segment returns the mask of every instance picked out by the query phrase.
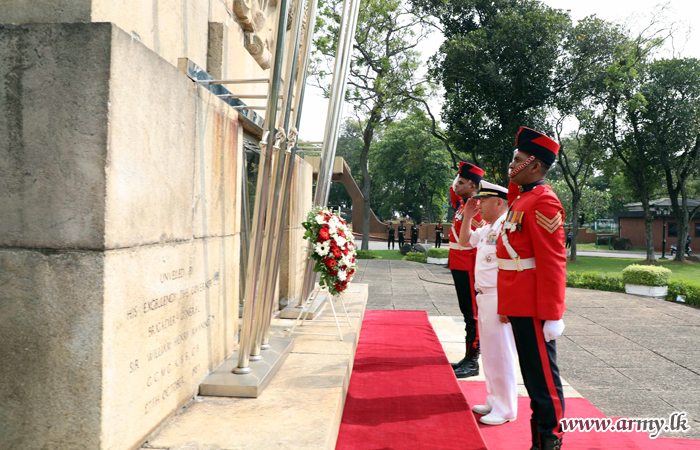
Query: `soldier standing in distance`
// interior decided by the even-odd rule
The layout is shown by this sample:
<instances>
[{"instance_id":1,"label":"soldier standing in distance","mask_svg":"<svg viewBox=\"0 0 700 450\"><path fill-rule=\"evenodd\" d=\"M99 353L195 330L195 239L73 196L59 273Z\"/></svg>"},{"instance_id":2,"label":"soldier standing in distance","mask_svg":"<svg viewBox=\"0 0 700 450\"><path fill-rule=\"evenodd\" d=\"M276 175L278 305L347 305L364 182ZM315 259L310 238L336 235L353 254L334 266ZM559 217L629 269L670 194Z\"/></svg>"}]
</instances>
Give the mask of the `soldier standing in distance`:
<instances>
[{"instance_id":1,"label":"soldier standing in distance","mask_svg":"<svg viewBox=\"0 0 700 450\"><path fill-rule=\"evenodd\" d=\"M402 219L398 227L398 241L399 249L401 250L405 243L405 238L406 228Z\"/></svg>"},{"instance_id":2,"label":"soldier standing in distance","mask_svg":"<svg viewBox=\"0 0 700 450\"><path fill-rule=\"evenodd\" d=\"M395 230L391 221L387 227L388 239L388 249L392 249L392 247L395 248Z\"/></svg>"},{"instance_id":3,"label":"soldier standing in distance","mask_svg":"<svg viewBox=\"0 0 700 450\"><path fill-rule=\"evenodd\" d=\"M440 219L439 218L438 222L435 227L435 234L436 238L435 245L436 248L441 248L441 244L443 232L443 227Z\"/></svg>"},{"instance_id":4,"label":"soldier standing in distance","mask_svg":"<svg viewBox=\"0 0 700 450\"><path fill-rule=\"evenodd\" d=\"M496 254L499 266L498 281L498 311L500 320L505 323L509 321L512 325L522 376L531 401L532 416L531 421L532 449L545 450L557 450L561 448L563 435L560 424L564 414L564 397L556 359L556 339L565 330L562 316L565 309L566 259L564 228L564 211L559 200L545 180L548 169L555 161L559 146L554 140L532 129L521 127L516 139L516 150L510 166L509 209L498 239Z\"/></svg>"},{"instance_id":5,"label":"soldier standing in distance","mask_svg":"<svg viewBox=\"0 0 700 450\"><path fill-rule=\"evenodd\" d=\"M412 222L411 229L411 245L412 247L416 245L417 243L419 230L418 227L415 222Z\"/></svg>"},{"instance_id":6,"label":"soldier standing in distance","mask_svg":"<svg viewBox=\"0 0 700 450\"><path fill-rule=\"evenodd\" d=\"M475 195L483 176L483 170L472 164L465 162L460 162L459 172L453 184L454 193L464 201L455 214L449 237L449 265L453 278L460 308L465 320L466 344L465 357L458 362L451 364L457 378L464 378L479 375L478 359L479 353L479 345L477 321L477 308L474 285L475 249L471 247L467 247L459 245L459 236L462 224L467 199ZM470 225L472 230L480 227L485 224L478 213L471 221Z\"/></svg>"}]
</instances>

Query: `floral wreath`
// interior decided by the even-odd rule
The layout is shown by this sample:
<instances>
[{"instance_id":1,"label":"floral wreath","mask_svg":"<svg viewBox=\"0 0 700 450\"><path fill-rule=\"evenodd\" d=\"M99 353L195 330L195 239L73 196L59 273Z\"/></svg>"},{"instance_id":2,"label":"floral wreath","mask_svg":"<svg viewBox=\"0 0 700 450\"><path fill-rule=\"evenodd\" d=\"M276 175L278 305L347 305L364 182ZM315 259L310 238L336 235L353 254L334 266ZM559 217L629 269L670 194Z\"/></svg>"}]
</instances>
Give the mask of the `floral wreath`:
<instances>
[{"instance_id":1,"label":"floral wreath","mask_svg":"<svg viewBox=\"0 0 700 450\"><path fill-rule=\"evenodd\" d=\"M306 221L302 223L306 230L304 236L313 246L309 258L315 260L314 272L321 273L320 285L327 287L332 296L338 295L347 288L356 270L356 251L354 243L354 236L345 221L327 208L315 207L308 213Z\"/></svg>"}]
</instances>

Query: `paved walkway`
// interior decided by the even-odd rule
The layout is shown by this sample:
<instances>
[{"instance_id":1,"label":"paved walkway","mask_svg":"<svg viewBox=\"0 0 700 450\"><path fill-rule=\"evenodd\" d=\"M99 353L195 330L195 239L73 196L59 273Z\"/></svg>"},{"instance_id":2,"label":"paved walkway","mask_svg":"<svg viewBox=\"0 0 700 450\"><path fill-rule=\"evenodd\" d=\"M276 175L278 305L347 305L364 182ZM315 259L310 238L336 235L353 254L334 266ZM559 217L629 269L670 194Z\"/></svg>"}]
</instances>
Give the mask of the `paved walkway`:
<instances>
[{"instance_id":1,"label":"paved walkway","mask_svg":"<svg viewBox=\"0 0 700 450\"><path fill-rule=\"evenodd\" d=\"M604 249L598 250L577 250L577 256L592 257L618 258L637 259L642 260L646 259L646 253L634 252L616 251ZM386 241L369 241L369 250L387 250L387 245ZM434 241L426 242L420 241L418 242L433 247L434 245ZM661 252L655 254L657 259L661 258ZM358 247L361 243L360 238L356 240ZM670 253L666 253L666 257L670 259L671 257ZM447 244L443 244L443 248L448 248Z\"/></svg>"},{"instance_id":2,"label":"paved walkway","mask_svg":"<svg viewBox=\"0 0 700 450\"><path fill-rule=\"evenodd\" d=\"M667 433L663 436L700 439L700 309L650 298L614 293L567 288L567 310L564 317L566 327L563 337L558 339L558 357L562 376L572 387L609 417L642 417L667 418L671 412L682 411L687 413L691 430L684 434ZM355 282L369 284L368 310L385 309L426 310L430 316L446 316L459 323L461 319L450 272L441 266L400 261L360 260ZM446 345L447 357L457 357L459 342L453 351ZM434 324L441 321L433 319Z\"/></svg>"}]
</instances>

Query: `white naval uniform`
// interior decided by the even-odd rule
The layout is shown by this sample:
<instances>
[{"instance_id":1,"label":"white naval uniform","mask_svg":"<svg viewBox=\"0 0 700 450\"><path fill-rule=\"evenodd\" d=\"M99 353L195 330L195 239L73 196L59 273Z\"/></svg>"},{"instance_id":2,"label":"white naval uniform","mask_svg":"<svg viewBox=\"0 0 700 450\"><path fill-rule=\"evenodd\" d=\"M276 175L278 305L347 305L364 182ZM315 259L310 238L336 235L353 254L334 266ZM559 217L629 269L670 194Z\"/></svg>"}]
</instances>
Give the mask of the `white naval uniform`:
<instances>
[{"instance_id":1,"label":"white naval uniform","mask_svg":"<svg viewBox=\"0 0 700 450\"><path fill-rule=\"evenodd\" d=\"M474 230L470 237L470 244L477 249L475 269L475 288L477 292L478 320L482 362L488 393L486 405L492 408L491 414L505 419L517 417L517 409L516 350L511 323L500 323L497 311L498 302L497 289L498 265L496 255L496 245L499 232L506 213L492 224Z\"/></svg>"}]
</instances>

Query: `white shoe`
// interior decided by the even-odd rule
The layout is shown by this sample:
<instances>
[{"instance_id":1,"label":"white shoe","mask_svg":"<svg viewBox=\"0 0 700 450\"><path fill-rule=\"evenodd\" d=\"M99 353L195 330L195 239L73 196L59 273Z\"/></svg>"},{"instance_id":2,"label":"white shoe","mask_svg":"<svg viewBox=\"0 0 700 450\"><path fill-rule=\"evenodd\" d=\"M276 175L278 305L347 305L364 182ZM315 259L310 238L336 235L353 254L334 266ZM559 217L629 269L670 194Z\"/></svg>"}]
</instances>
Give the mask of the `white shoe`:
<instances>
[{"instance_id":1,"label":"white shoe","mask_svg":"<svg viewBox=\"0 0 700 450\"><path fill-rule=\"evenodd\" d=\"M471 409L474 413L482 415L486 415L490 413L492 409L492 408L487 405L476 405Z\"/></svg>"},{"instance_id":2,"label":"white shoe","mask_svg":"<svg viewBox=\"0 0 700 450\"><path fill-rule=\"evenodd\" d=\"M479 419L481 423L488 425L499 425L516 420L516 417L510 418L503 418L496 416L492 414L489 414L484 416Z\"/></svg>"}]
</instances>

